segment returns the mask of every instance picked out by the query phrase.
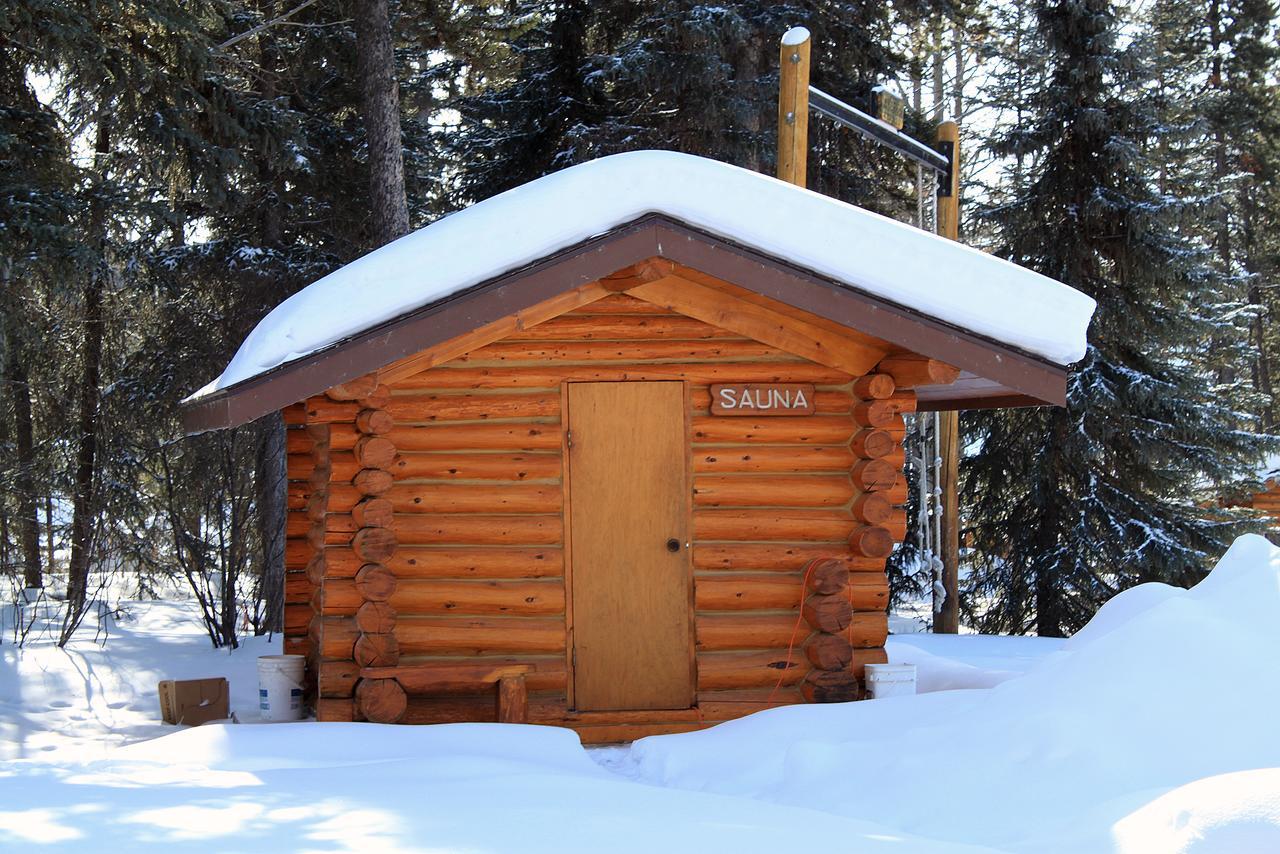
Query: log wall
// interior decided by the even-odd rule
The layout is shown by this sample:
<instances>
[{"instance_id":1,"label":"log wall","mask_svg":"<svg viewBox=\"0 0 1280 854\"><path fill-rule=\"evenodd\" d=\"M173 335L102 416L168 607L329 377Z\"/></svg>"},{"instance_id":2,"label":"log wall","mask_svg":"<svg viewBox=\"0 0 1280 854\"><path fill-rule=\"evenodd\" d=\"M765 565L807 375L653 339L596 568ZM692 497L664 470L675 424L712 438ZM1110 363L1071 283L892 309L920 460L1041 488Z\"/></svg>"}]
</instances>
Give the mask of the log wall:
<instances>
[{"instance_id":1,"label":"log wall","mask_svg":"<svg viewBox=\"0 0 1280 854\"><path fill-rule=\"evenodd\" d=\"M856 697L863 664L885 660L887 587L883 560L905 531L902 413L914 409L914 393L897 389L891 376L854 377L631 297L614 295L377 390L382 399L333 400L360 389L311 399L305 406L306 425L328 425L327 460L312 459L310 481L325 484L323 532L309 531L316 586L310 652L318 675L321 719L351 719L362 641L378 637L374 658L406 664L475 660L529 664L530 722L573 725L586 741L612 741L700 727L783 703ZM698 709L674 712L573 713L568 706L561 389L563 381L676 380L690 383ZM817 413L802 417L711 417L710 383L787 382L815 384ZM494 719L493 695L479 693L407 698L406 723ZM840 582L806 590L804 570L816 558L838 558ZM291 479L306 465L291 455Z\"/></svg>"}]
</instances>

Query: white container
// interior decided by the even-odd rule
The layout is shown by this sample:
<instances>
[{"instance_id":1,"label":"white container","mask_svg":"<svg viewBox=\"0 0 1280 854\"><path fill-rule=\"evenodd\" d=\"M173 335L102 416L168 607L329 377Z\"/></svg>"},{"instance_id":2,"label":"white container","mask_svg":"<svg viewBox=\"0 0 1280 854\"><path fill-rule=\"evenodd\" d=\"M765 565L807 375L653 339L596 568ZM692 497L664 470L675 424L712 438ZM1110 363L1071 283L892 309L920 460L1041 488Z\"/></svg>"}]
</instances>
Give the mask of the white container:
<instances>
[{"instance_id":1,"label":"white container","mask_svg":"<svg viewBox=\"0 0 1280 854\"><path fill-rule=\"evenodd\" d=\"M893 696L912 695L916 694L917 669L915 664L867 664L865 668L868 699L873 699Z\"/></svg>"},{"instance_id":2,"label":"white container","mask_svg":"<svg viewBox=\"0 0 1280 854\"><path fill-rule=\"evenodd\" d=\"M302 719L303 705L305 657L301 655L269 655L258 657L259 693L261 719L266 722L296 721Z\"/></svg>"}]
</instances>

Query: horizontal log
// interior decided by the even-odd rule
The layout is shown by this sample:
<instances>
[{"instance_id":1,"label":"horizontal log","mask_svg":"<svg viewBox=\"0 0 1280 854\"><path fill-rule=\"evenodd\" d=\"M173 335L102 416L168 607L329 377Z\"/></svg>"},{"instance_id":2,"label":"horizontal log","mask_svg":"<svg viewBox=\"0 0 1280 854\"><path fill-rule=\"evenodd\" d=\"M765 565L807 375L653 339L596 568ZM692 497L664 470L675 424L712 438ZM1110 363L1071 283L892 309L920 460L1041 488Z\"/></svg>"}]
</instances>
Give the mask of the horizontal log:
<instances>
[{"instance_id":1,"label":"horizontal log","mask_svg":"<svg viewBox=\"0 0 1280 854\"><path fill-rule=\"evenodd\" d=\"M888 457L894 450L898 443L890 433L882 429L869 428L860 430L852 436L850 447L856 457L866 459L876 459Z\"/></svg>"},{"instance_id":2,"label":"horizontal log","mask_svg":"<svg viewBox=\"0 0 1280 854\"><path fill-rule=\"evenodd\" d=\"M859 680L865 680L865 665L870 664L877 664L888 663L887 652L881 647L874 648L854 648L853 653L853 658L850 666L852 671Z\"/></svg>"},{"instance_id":3,"label":"horizontal log","mask_svg":"<svg viewBox=\"0 0 1280 854\"><path fill-rule=\"evenodd\" d=\"M384 409L363 409L357 415L355 423L356 428L360 433L368 435L382 435L390 432L394 425L394 417Z\"/></svg>"},{"instance_id":4,"label":"horizontal log","mask_svg":"<svg viewBox=\"0 0 1280 854\"><path fill-rule=\"evenodd\" d=\"M893 536L886 528L875 526L862 526L851 532L849 542L854 552L870 558L885 558L892 552L895 542Z\"/></svg>"},{"instance_id":5,"label":"horizontal log","mask_svg":"<svg viewBox=\"0 0 1280 854\"><path fill-rule=\"evenodd\" d=\"M399 667L408 668L418 665L491 667L496 668L514 665L527 665L526 684L531 692L557 692L561 698L561 711L564 710L563 698L567 683L567 670L564 653L562 648L558 655L538 656L531 655L487 657L470 656L462 657L450 657L411 655L402 655ZM415 685L412 690L424 689L425 685Z\"/></svg>"},{"instance_id":6,"label":"horizontal log","mask_svg":"<svg viewBox=\"0 0 1280 854\"><path fill-rule=\"evenodd\" d=\"M408 424L453 421L523 418L556 417L560 411L560 392L541 391L516 394L489 393L485 394L439 394L427 393L395 396L386 409L398 424Z\"/></svg>"},{"instance_id":7,"label":"horizontal log","mask_svg":"<svg viewBox=\"0 0 1280 854\"><path fill-rule=\"evenodd\" d=\"M364 436L357 441L352 454L361 468L390 470L395 460L396 454L396 448L390 440L384 436Z\"/></svg>"},{"instance_id":8,"label":"horizontal log","mask_svg":"<svg viewBox=\"0 0 1280 854\"><path fill-rule=\"evenodd\" d=\"M888 636L888 618L886 612L854 611L849 627L841 633L849 640L852 647L856 650L882 648Z\"/></svg>"},{"instance_id":9,"label":"horizontal log","mask_svg":"<svg viewBox=\"0 0 1280 854\"><path fill-rule=\"evenodd\" d=\"M562 508L562 494L559 484L511 483L497 482L480 484L426 483L402 482L394 486L387 494L398 513L538 513L542 514L559 513Z\"/></svg>"},{"instance_id":10,"label":"horizontal log","mask_svg":"<svg viewBox=\"0 0 1280 854\"><path fill-rule=\"evenodd\" d=\"M804 580L807 590L819 594L829 594L844 593L850 584L850 571L846 562L836 559L823 559L814 561L804 569Z\"/></svg>"},{"instance_id":11,"label":"horizontal log","mask_svg":"<svg viewBox=\"0 0 1280 854\"><path fill-rule=\"evenodd\" d=\"M310 455L315 444L315 440L306 430L299 428L288 428L286 432L286 453L290 455Z\"/></svg>"},{"instance_id":12,"label":"horizontal log","mask_svg":"<svg viewBox=\"0 0 1280 854\"><path fill-rule=\"evenodd\" d=\"M895 415L900 415L908 413L915 413L918 409L918 400L915 390L907 390L899 391L890 396L886 401L891 407Z\"/></svg>"},{"instance_id":13,"label":"horizontal log","mask_svg":"<svg viewBox=\"0 0 1280 854\"><path fill-rule=\"evenodd\" d=\"M793 649L788 657L786 648L759 652L730 652L700 653L697 657L697 688L699 692L729 689L756 688L771 688L779 684L784 687L798 685L809 669L809 665L800 649Z\"/></svg>"},{"instance_id":14,"label":"horizontal log","mask_svg":"<svg viewBox=\"0 0 1280 854\"><path fill-rule=\"evenodd\" d=\"M322 479L312 477L312 484L318 488L322 487L326 482L343 483L350 483L356 475L363 467L355 457L354 451L333 451L330 455L327 476Z\"/></svg>"},{"instance_id":15,"label":"horizontal log","mask_svg":"<svg viewBox=\"0 0 1280 854\"><path fill-rule=\"evenodd\" d=\"M365 602L363 595L358 590L354 578L329 578L321 586L315 589L311 604L317 613L322 613L326 616L337 616L354 617L356 613Z\"/></svg>"},{"instance_id":16,"label":"horizontal log","mask_svg":"<svg viewBox=\"0 0 1280 854\"><path fill-rule=\"evenodd\" d=\"M853 609L847 597L841 594L812 594L805 600L802 612L805 620L814 631L836 634L847 629L853 617Z\"/></svg>"},{"instance_id":17,"label":"horizontal log","mask_svg":"<svg viewBox=\"0 0 1280 854\"><path fill-rule=\"evenodd\" d=\"M761 610L795 610L800 607L803 594L804 580L800 574L752 573L748 574L718 573L713 575L700 575L695 580L695 604L699 612ZM854 610L882 610L887 606L888 588L886 576L881 572L860 572L851 574L846 571L843 575L846 583L840 584L836 592L849 603ZM832 589L831 578L819 578L825 589ZM833 565L844 568L844 561L832 561ZM814 584L814 575L810 574L810 585Z\"/></svg>"},{"instance_id":18,"label":"horizontal log","mask_svg":"<svg viewBox=\"0 0 1280 854\"><path fill-rule=\"evenodd\" d=\"M396 529L405 544L429 545L434 544L503 545L558 545L563 539L563 524L561 515L465 515L407 514L396 518Z\"/></svg>"},{"instance_id":19,"label":"horizontal log","mask_svg":"<svg viewBox=\"0 0 1280 854\"><path fill-rule=\"evenodd\" d=\"M312 620L308 634L314 648L321 658L351 660L354 646L360 634L353 618L325 616Z\"/></svg>"},{"instance_id":20,"label":"horizontal log","mask_svg":"<svg viewBox=\"0 0 1280 854\"><path fill-rule=\"evenodd\" d=\"M617 293L609 295L583 306L570 310L567 314L572 316L589 315L624 314L675 315L670 310L636 298L623 293Z\"/></svg>"},{"instance_id":21,"label":"horizontal log","mask_svg":"<svg viewBox=\"0 0 1280 854\"><path fill-rule=\"evenodd\" d=\"M309 603L311 597L313 585L304 571L286 571L285 576L285 605Z\"/></svg>"},{"instance_id":22,"label":"horizontal log","mask_svg":"<svg viewBox=\"0 0 1280 854\"><path fill-rule=\"evenodd\" d=\"M286 468L289 480L309 481L316 468L315 459L309 451L300 453L288 453L286 460Z\"/></svg>"},{"instance_id":23,"label":"horizontal log","mask_svg":"<svg viewBox=\"0 0 1280 854\"><path fill-rule=\"evenodd\" d=\"M563 574L563 551L559 548L429 548L402 544L387 564L398 578L511 579L560 578Z\"/></svg>"},{"instance_id":24,"label":"horizontal log","mask_svg":"<svg viewBox=\"0 0 1280 854\"><path fill-rule=\"evenodd\" d=\"M393 596L398 587L398 581L393 573L382 564L365 564L357 573L354 579L354 586L360 597L366 601L387 601Z\"/></svg>"},{"instance_id":25,"label":"horizontal log","mask_svg":"<svg viewBox=\"0 0 1280 854\"><path fill-rule=\"evenodd\" d=\"M852 572L869 572L884 574L885 559L872 559L853 555L846 544L737 543L715 544L695 543L693 550L694 569L727 571L756 570L787 572L802 570L812 559L837 558L848 564Z\"/></svg>"},{"instance_id":26,"label":"horizontal log","mask_svg":"<svg viewBox=\"0 0 1280 854\"><path fill-rule=\"evenodd\" d=\"M362 633L355 642L352 656L354 661L363 668L385 666L393 666L399 662L399 642L394 634L374 634Z\"/></svg>"},{"instance_id":27,"label":"horizontal log","mask_svg":"<svg viewBox=\"0 0 1280 854\"><path fill-rule=\"evenodd\" d=\"M792 510L739 510L699 509L694 512L694 537L699 542L715 540L748 541L786 541L838 543L847 541L859 524L840 511Z\"/></svg>"},{"instance_id":28,"label":"horizontal log","mask_svg":"<svg viewBox=\"0 0 1280 854\"><path fill-rule=\"evenodd\" d=\"M398 544L398 540L393 530L385 528L363 528L356 532L352 540L352 551L365 563L385 563L386 559L394 553Z\"/></svg>"},{"instance_id":29,"label":"horizontal log","mask_svg":"<svg viewBox=\"0 0 1280 854\"><path fill-rule=\"evenodd\" d=\"M285 424L290 427L303 425L306 421L306 411L305 406L301 403L296 403L282 408L281 411L282 418Z\"/></svg>"},{"instance_id":30,"label":"horizontal log","mask_svg":"<svg viewBox=\"0 0 1280 854\"><path fill-rule=\"evenodd\" d=\"M348 547L326 547L323 552L324 578L353 578L365 563Z\"/></svg>"},{"instance_id":31,"label":"horizontal log","mask_svg":"<svg viewBox=\"0 0 1280 854\"><path fill-rule=\"evenodd\" d=\"M363 407L358 403L333 401L323 396L309 398L305 403L307 423L353 423L357 414Z\"/></svg>"},{"instance_id":32,"label":"horizontal log","mask_svg":"<svg viewBox=\"0 0 1280 854\"><path fill-rule=\"evenodd\" d=\"M695 581L695 606L698 611L728 611L790 609L799 608L804 597L803 581L798 574L765 573L745 574L734 574L725 573L712 576L699 577Z\"/></svg>"},{"instance_id":33,"label":"horizontal log","mask_svg":"<svg viewBox=\"0 0 1280 854\"><path fill-rule=\"evenodd\" d=\"M397 382L397 388L405 390L479 389L556 389L563 381L661 381L682 380L697 385L733 382L811 383L817 385L838 386L848 382L848 376L834 369L797 359L788 358L772 361L727 363L721 362L687 363L566 365L547 363L523 366L459 367L452 363Z\"/></svg>"},{"instance_id":34,"label":"horizontal log","mask_svg":"<svg viewBox=\"0 0 1280 854\"><path fill-rule=\"evenodd\" d=\"M861 460L852 468L851 479L854 485L859 489L865 492L879 492L890 489L895 483L900 474L898 469L882 459L877 460Z\"/></svg>"},{"instance_id":35,"label":"horizontal log","mask_svg":"<svg viewBox=\"0 0 1280 854\"><path fill-rule=\"evenodd\" d=\"M289 655L299 655L308 656L310 653L310 641L305 637L290 636L286 635L283 641L283 653Z\"/></svg>"},{"instance_id":36,"label":"horizontal log","mask_svg":"<svg viewBox=\"0 0 1280 854\"><path fill-rule=\"evenodd\" d=\"M814 703L848 702L858 700L861 695L861 687L856 676L851 671L836 671L810 670L801 686L801 690L807 702Z\"/></svg>"},{"instance_id":37,"label":"horizontal log","mask_svg":"<svg viewBox=\"0 0 1280 854\"><path fill-rule=\"evenodd\" d=\"M502 423L498 424L474 424L462 425L446 424L407 426L398 424L388 435L400 452L423 451L473 450L535 451L540 450L560 450L562 443L562 431L557 423Z\"/></svg>"},{"instance_id":38,"label":"horizontal log","mask_svg":"<svg viewBox=\"0 0 1280 854\"><path fill-rule=\"evenodd\" d=\"M884 525L896 514L893 506L883 494L875 492L867 492L860 495L853 503L851 510L854 517L863 521L870 525Z\"/></svg>"},{"instance_id":39,"label":"horizontal log","mask_svg":"<svg viewBox=\"0 0 1280 854\"><path fill-rule=\"evenodd\" d=\"M365 434L358 429L354 423L335 423L322 426L328 431L330 451L345 450L349 451L353 449L357 441Z\"/></svg>"},{"instance_id":40,"label":"horizontal log","mask_svg":"<svg viewBox=\"0 0 1280 854\"><path fill-rule=\"evenodd\" d=\"M680 315L603 315L589 316L563 315L509 335L503 340L510 341L638 340L679 339L741 338L737 334L693 318Z\"/></svg>"},{"instance_id":41,"label":"horizontal log","mask_svg":"<svg viewBox=\"0 0 1280 854\"><path fill-rule=\"evenodd\" d=\"M865 400L877 400L890 398L896 390L896 384L890 375L882 373L873 373L861 377L854 381L852 388L854 394L859 398Z\"/></svg>"},{"instance_id":42,"label":"horizontal log","mask_svg":"<svg viewBox=\"0 0 1280 854\"><path fill-rule=\"evenodd\" d=\"M316 669L317 687L318 696L324 698L348 698L352 696L359 676L359 666L350 660L322 659Z\"/></svg>"},{"instance_id":43,"label":"horizontal log","mask_svg":"<svg viewBox=\"0 0 1280 854\"><path fill-rule=\"evenodd\" d=\"M357 627L366 635L386 634L394 631L397 619L397 610L386 602L363 602L356 612L355 616Z\"/></svg>"},{"instance_id":44,"label":"horizontal log","mask_svg":"<svg viewBox=\"0 0 1280 854\"><path fill-rule=\"evenodd\" d=\"M407 693L394 679L363 679L355 691L355 699L360 715L371 722L388 724L397 722L402 718L407 708Z\"/></svg>"},{"instance_id":45,"label":"horizontal log","mask_svg":"<svg viewBox=\"0 0 1280 854\"><path fill-rule=\"evenodd\" d=\"M854 609L858 611L885 611L889 604L889 589L887 577L882 574L866 573L851 574L851 579L847 594Z\"/></svg>"},{"instance_id":46,"label":"horizontal log","mask_svg":"<svg viewBox=\"0 0 1280 854\"><path fill-rule=\"evenodd\" d=\"M880 400L871 400L857 403L852 410L852 416L855 423L860 427L881 428L891 423L896 414L895 410L888 401Z\"/></svg>"},{"instance_id":47,"label":"horizontal log","mask_svg":"<svg viewBox=\"0 0 1280 854\"><path fill-rule=\"evenodd\" d=\"M396 634L402 653L427 655L458 654L478 655L564 652L566 637L564 620L559 618L486 617L480 618L404 616L397 623Z\"/></svg>"},{"instance_id":48,"label":"horizontal log","mask_svg":"<svg viewBox=\"0 0 1280 854\"><path fill-rule=\"evenodd\" d=\"M378 378L375 372L352 379L328 389L324 394L330 399L336 401L352 401L369 396L378 388Z\"/></svg>"},{"instance_id":49,"label":"horizontal log","mask_svg":"<svg viewBox=\"0 0 1280 854\"><path fill-rule=\"evenodd\" d=\"M399 578L397 588L389 602L400 615L494 615L537 616L563 614L565 610L564 586L559 579L540 581L493 580L457 581L440 579Z\"/></svg>"},{"instance_id":50,"label":"horizontal log","mask_svg":"<svg viewBox=\"0 0 1280 854\"><path fill-rule=\"evenodd\" d=\"M394 477L389 471L373 468L359 470L352 479L352 485L363 495L377 496L385 494L393 485Z\"/></svg>"},{"instance_id":51,"label":"horizontal log","mask_svg":"<svg viewBox=\"0 0 1280 854\"><path fill-rule=\"evenodd\" d=\"M698 449L693 454L693 472L698 473L840 473L849 471L858 461L847 445L829 446L736 446Z\"/></svg>"},{"instance_id":52,"label":"horizontal log","mask_svg":"<svg viewBox=\"0 0 1280 854\"><path fill-rule=\"evenodd\" d=\"M692 420L692 440L695 445L714 443L729 443L733 444L752 443L826 445L841 445L849 442L856 428L850 417L817 415L804 417L738 418L710 416L695 416Z\"/></svg>"},{"instance_id":53,"label":"horizontal log","mask_svg":"<svg viewBox=\"0 0 1280 854\"><path fill-rule=\"evenodd\" d=\"M892 376L899 389L931 385L943 385L952 383L959 377L959 369L939 361L916 355L898 355L886 357L877 366L877 370Z\"/></svg>"},{"instance_id":54,"label":"horizontal log","mask_svg":"<svg viewBox=\"0 0 1280 854\"><path fill-rule=\"evenodd\" d=\"M740 650L784 650L795 643L796 657L800 656L799 647L811 630L795 613L754 613L749 615L697 614L695 621L697 649L699 653L706 652Z\"/></svg>"},{"instance_id":55,"label":"horizontal log","mask_svg":"<svg viewBox=\"0 0 1280 854\"><path fill-rule=\"evenodd\" d=\"M855 497L853 487L848 475L817 475L797 476L775 475L698 475L694 481L694 506L699 507L838 507L846 505Z\"/></svg>"},{"instance_id":56,"label":"horizontal log","mask_svg":"<svg viewBox=\"0 0 1280 854\"><path fill-rule=\"evenodd\" d=\"M364 678L383 678L394 679L412 695L473 691L494 685L503 679L515 676L524 677L534 668L529 663L504 663L471 659L466 661L408 664L401 664L393 667L367 668L361 672Z\"/></svg>"},{"instance_id":57,"label":"horizontal log","mask_svg":"<svg viewBox=\"0 0 1280 854\"><path fill-rule=\"evenodd\" d=\"M789 354L769 345L746 339L701 341L648 340L644 341L576 342L544 342L502 341L476 349L454 361L458 364L486 364L556 362L644 362L648 361L735 360L766 358L791 358Z\"/></svg>"},{"instance_id":58,"label":"horizontal log","mask_svg":"<svg viewBox=\"0 0 1280 854\"><path fill-rule=\"evenodd\" d=\"M283 610L284 630L286 634L295 635L305 634L308 630L313 613L311 605L307 602L285 604Z\"/></svg>"},{"instance_id":59,"label":"horizontal log","mask_svg":"<svg viewBox=\"0 0 1280 854\"><path fill-rule=\"evenodd\" d=\"M562 473L562 460L559 453L402 453L392 469L397 479L486 480L518 482L528 480L559 479Z\"/></svg>"},{"instance_id":60,"label":"horizontal log","mask_svg":"<svg viewBox=\"0 0 1280 854\"><path fill-rule=\"evenodd\" d=\"M845 636L815 631L804 644L805 657L817 670L849 670L853 657L853 649Z\"/></svg>"},{"instance_id":61,"label":"horizontal log","mask_svg":"<svg viewBox=\"0 0 1280 854\"><path fill-rule=\"evenodd\" d=\"M305 538L287 537L285 551L285 564L287 570L297 570L305 568L315 551Z\"/></svg>"},{"instance_id":62,"label":"horizontal log","mask_svg":"<svg viewBox=\"0 0 1280 854\"><path fill-rule=\"evenodd\" d=\"M376 389L370 394L360 399L361 406L367 409L384 409L386 405L390 400L392 391L390 386L386 383L380 382Z\"/></svg>"},{"instance_id":63,"label":"horizontal log","mask_svg":"<svg viewBox=\"0 0 1280 854\"><path fill-rule=\"evenodd\" d=\"M354 702L351 698L333 699L322 698L316 701L315 708L317 722L351 722L355 719L354 710Z\"/></svg>"},{"instance_id":64,"label":"horizontal log","mask_svg":"<svg viewBox=\"0 0 1280 854\"><path fill-rule=\"evenodd\" d=\"M395 507L391 499L384 497L366 497L353 507L351 514L352 519L357 527L392 527L394 517Z\"/></svg>"}]
</instances>

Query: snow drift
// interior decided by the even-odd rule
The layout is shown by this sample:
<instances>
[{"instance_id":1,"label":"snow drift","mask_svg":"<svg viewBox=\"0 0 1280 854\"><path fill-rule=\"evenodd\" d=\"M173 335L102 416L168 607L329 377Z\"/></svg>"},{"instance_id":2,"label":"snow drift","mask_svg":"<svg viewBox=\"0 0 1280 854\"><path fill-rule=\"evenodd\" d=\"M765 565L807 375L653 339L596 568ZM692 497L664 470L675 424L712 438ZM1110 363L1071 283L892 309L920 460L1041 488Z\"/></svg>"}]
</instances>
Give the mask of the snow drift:
<instances>
[{"instance_id":1,"label":"snow drift","mask_svg":"<svg viewBox=\"0 0 1280 854\"><path fill-rule=\"evenodd\" d=\"M1280 851L1280 788L1274 773L1261 774L1238 815L1228 807L1243 785L1232 773L1280 765L1280 736L1275 725L1280 689L1280 550L1252 534L1237 541L1205 580L1189 591L1148 584L1117 596L1062 652L1052 654L1027 674L987 690L957 691L844 705L777 709L699 733L642 740L631 748L632 774L653 784L747 796L876 820L922 836L971 841L1019 851ZM1211 815L1200 814L1200 795L1212 802Z\"/></svg>"}]
</instances>

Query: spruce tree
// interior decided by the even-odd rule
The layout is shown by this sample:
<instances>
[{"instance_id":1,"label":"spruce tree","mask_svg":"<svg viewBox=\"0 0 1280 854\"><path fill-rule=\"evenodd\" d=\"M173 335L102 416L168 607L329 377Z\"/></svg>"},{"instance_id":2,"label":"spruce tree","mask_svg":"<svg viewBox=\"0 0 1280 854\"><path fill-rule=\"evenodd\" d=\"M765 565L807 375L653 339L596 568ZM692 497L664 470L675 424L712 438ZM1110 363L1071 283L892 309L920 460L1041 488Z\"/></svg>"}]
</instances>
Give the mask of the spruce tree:
<instances>
[{"instance_id":1,"label":"spruce tree","mask_svg":"<svg viewBox=\"0 0 1280 854\"><path fill-rule=\"evenodd\" d=\"M1027 126L997 141L996 150L1005 155L1033 153L1024 190L987 214L1002 256L1079 289L1098 300L1086 355L1070 374L1066 407L970 414L965 420L967 456L962 473L966 539L973 545L966 606L980 629L1059 636L1079 628L1110 595L1134 583L1157 580L1186 585L1194 582L1239 527L1232 518L1205 505L1204 486L1239 475L1260 452L1260 441L1238 429L1238 407L1231 388L1215 387L1195 357L1203 342L1222 331L1217 318L1201 309L1207 261L1201 247L1179 230L1187 209L1154 187L1148 147L1162 131L1136 76L1142 73L1136 48L1119 46L1117 9L1107 0L1057 0L1037 6L1037 26L1048 52L1045 78L1028 100L1034 114Z\"/></svg>"}]
</instances>

